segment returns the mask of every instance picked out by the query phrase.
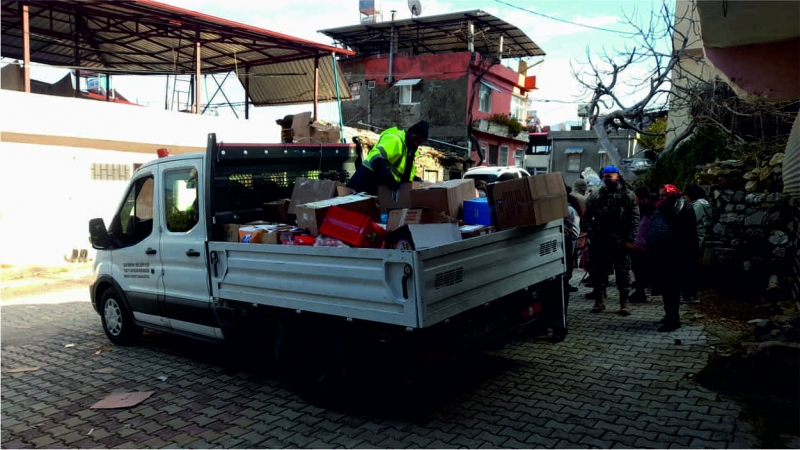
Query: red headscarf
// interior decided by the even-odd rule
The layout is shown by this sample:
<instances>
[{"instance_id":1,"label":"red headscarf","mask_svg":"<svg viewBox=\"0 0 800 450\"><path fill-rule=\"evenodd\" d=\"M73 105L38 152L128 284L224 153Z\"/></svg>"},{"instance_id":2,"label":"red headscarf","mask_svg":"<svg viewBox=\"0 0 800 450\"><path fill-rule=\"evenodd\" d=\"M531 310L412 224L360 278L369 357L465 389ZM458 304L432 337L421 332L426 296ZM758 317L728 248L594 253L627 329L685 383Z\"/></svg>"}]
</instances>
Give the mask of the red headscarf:
<instances>
[{"instance_id":1,"label":"red headscarf","mask_svg":"<svg viewBox=\"0 0 800 450\"><path fill-rule=\"evenodd\" d=\"M660 186L659 190L663 188L666 192L668 197L672 199L673 198L677 198L682 196L681 192L675 185L671 184L666 184L661 186Z\"/></svg>"}]
</instances>

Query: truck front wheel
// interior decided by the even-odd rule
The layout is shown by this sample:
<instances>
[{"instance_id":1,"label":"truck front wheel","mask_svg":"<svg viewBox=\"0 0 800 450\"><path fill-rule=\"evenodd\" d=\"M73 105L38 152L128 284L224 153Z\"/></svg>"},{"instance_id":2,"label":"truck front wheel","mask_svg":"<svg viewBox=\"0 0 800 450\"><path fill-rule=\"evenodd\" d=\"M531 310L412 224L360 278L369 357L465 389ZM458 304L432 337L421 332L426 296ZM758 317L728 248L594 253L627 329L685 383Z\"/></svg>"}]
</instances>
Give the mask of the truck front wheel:
<instances>
[{"instance_id":1,"label":"truck front wheel","mask_svg":"<svg viewBox=\"0 0 800 450\"><path fill-rule=\"evenodd\" d=\"M101 300L101 318L104 331L111 342L118 345L131 345L135 343L142 334L143 329L135 324L122 298L115 289L111 288L105 291Z\"/></svg>"}]
</instances>

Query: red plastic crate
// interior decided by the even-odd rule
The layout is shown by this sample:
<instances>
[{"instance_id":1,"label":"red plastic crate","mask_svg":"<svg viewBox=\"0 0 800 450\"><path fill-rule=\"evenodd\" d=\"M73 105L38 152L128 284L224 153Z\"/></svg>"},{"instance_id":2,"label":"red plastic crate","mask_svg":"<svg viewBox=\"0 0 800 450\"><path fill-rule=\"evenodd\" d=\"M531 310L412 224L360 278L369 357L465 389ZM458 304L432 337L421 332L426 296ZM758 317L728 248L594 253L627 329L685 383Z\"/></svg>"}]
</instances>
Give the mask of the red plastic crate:
<instances>
[{"instance_id":1,"label":"red plastic crate","mask_svg":"<svg viewBox=\"0 0 800 450\"><path fill-rule=\"evenodd\" d=\"M353 212L337 206L332 206L328 211L322 224L319 231L322 235L338 239L346 243L356 247L367 248L380 248L386 236L386 231L374 223L371 218L365 215Z\"/></svg>"}]
</instances>

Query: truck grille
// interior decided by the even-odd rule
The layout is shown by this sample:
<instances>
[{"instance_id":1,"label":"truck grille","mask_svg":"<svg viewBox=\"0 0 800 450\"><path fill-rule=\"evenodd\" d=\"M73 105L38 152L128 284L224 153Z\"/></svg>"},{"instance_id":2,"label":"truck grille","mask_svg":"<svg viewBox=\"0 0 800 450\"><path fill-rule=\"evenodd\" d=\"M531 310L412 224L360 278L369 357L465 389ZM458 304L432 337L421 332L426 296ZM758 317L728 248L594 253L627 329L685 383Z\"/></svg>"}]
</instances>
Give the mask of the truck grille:
<instances>
[{"instance_id":1,"label":"truck grille","mask_svg":"<svg viewBox=\"0 0 800 450\"><path fill-rule=\"evenodd\" d=\"M459 267L457 268L438 273L435 276L435 290L439 290L447 287L462 283L463 281L463 267Z\"/></svg>"},{"instance_id":2,"label":"truck grille","mask_svg":"<svg viewBox=\"0 0 800 450\"><path fill-rule=\"evenodd\" d=\"M539 256L543 256L554 253L558 252L558 239L546 242L540 244Z\"/></svg>"}]
</instances>

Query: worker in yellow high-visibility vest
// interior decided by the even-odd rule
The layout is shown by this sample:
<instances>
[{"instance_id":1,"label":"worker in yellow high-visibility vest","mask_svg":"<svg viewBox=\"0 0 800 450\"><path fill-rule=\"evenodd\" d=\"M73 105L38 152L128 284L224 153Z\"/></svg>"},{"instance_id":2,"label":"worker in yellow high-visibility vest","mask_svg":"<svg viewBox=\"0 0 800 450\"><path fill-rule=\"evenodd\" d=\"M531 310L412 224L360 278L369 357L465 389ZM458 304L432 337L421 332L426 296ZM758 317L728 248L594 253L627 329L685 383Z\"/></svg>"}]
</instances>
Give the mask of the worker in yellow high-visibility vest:
<instances>
[{"instance_id":1,"label":"worker in yellow high-visibility vest","mask_svg":"<svg viewBox=\"0 0 800 450\"><path fill-rule=\"evenodd\" d=\"M402 131L395 127L386 130L381 133L379 140L368 154L362 165L347 184L349 188L372 195L377 195L378 187L382 185L386 186L393 190L398 189L401 183L417 180L414 162L419 146L428 139L429 122L421 121L412 126L406 131Z\"/></svg>"}]
</instances>

